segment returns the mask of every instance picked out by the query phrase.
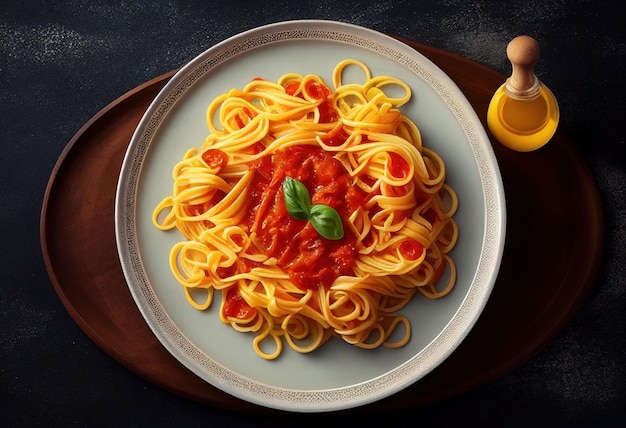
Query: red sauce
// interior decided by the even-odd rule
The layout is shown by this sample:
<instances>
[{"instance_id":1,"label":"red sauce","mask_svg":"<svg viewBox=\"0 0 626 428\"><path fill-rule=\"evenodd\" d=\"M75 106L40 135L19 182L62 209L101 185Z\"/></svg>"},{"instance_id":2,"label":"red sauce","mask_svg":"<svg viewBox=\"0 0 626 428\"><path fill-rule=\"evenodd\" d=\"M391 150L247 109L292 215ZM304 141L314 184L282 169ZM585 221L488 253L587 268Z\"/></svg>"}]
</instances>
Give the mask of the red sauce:
<instances>
[{"instance_id":1,"label":"red sauce","mask_svg":"<svg viewBox=\"0 0 626 428\"><path fill-rule=\"evenodd\" d=\"M322 203L334 207L342 218L345 226L347 217L365 202L365 193L352 185L348 174L341 163L330 154L315 146L296 146L262 159L250 167L256 172L251 186L250 203L250 214L245 221L250 231L256 232L268 257L276 257L279 267L288 273L293 283L301 289L315 288L321 283L328 288L339 275L353 275L353 265L356 253L356 239L348 232L341 240L333 241L321 237L307 220L297 220L291 217L285 207L282 183L287 176L302 182L309 190L313 204Z\"/></svg>"},{"instance_id":2,"label":"red sauce","mask_svg":"<svg viewBox=\"0 0 626 428\"><path fill-rule=\"evenodd\" d=\"M224 316L228 317L232 317L242 319L249 319L256 310L250 306L246 303L242 296L237 293L236 289L231 289L227 292L227 296L224 302L223 312Z\"/></svg>"},{"instance_id":3,"label":"red sauce","mask_svg":"<svg viewBox=\"0 0 626 428\"><path fill-rule=\"evenodd\" d=\"M405 159L396 153L390 151L389 154L391 159L390 166L390 172L392 176L398 179L404 179L409 175L410 169L409 165Z\"/></svg>"}]
</instances>

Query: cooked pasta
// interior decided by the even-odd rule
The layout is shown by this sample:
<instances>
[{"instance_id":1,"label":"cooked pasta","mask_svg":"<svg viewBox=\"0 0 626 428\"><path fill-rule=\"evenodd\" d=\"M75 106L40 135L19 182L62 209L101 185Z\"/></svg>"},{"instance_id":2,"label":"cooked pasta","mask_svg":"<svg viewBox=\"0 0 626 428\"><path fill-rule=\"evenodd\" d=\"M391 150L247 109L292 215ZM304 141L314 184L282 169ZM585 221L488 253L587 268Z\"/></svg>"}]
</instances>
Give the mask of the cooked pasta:
<instances>
[{"instance_id":1,"label":"cooked pasta","mask_svg":"<svg viewBox=\"0 0 626 428\"><path fill-rule=\"evenodd\" d=\"M457 241L458 229L453 217L459 203L455 192L445 181L445 164L435 152L422 145L419 128L398 109L412 97L409 85L394 77L372 75L365 63L350 59L339 63L333 71L333 90L317 75L286 74L275 82L256 78L242 89L233 89L211 101L206 113L209 134L201 148L191 148L173 170L173 192L155 208L152 221L161 230L178 229L185 237L172 248L169 262L175 279L180 283L191 306L202 311L211 305L216 291L221 294L220 320L241 332L252 332L254 352L266 359L278 358L285 344L299 352L312 352L334 335L361 348L400 347L410 341L411 323L399 312L417 292L433 300L449 293L456 282L456 267L448 253ZM348 67L358 67L363 75L362 83L343 82ZM299 216L289 209L300 209Z\"/></svg>"}]
</instances>

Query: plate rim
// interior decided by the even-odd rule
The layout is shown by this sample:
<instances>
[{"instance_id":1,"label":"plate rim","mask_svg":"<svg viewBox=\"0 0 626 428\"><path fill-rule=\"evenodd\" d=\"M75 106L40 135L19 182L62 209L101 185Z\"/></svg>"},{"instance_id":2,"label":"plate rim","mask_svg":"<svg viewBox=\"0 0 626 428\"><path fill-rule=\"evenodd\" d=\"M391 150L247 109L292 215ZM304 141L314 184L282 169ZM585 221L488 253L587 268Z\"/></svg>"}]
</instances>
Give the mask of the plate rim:
<instances>
[{"instance_id":1,"label":"plate rim","mask_svg":"<svg viewBox=\"0 0 626 428\"><path fill-rule=\"evenodd\" d=\"M124 158L116 190L115 209L115 228L117 248L125 279L137 306L150 328L165 348L190 370L212 385L234 396L259 405L285 410L309 412L340 410L360 406L389 396L415 382L437 366L430 367L415 378L415 371L408 362L393 370L393 380L386 374L367 381L368 388L356 385L320 390L299 390L274 386L236 376L228 380L211 378L212 382L204 376L205 370L197 366L193 361L181 360L179 350L160 330L144 300L151 297L140 293L135 284L137 276L145 278L146 274L142 266L129 252L127 245L134 220L128 216L134 212L132 204L136 197L133 187L127 186L129 177L137 171L133 161L137 155L138 141L147 132L156 132L150 127L156 113L165 115L172 105L167 99L172 93L181 90L181 84L209 55L232 48L249 37L275 33L279 30L293 27L310 28L332 28L344 32L363 33L391 45L397 50L427 65L436 80L445 82L445 89L452 92L448 95L463 105L465 115L470 114L468 126L480 134L481 147L471 147L475 158L479 156L490 168L479 168L481 183L485 180L484 174L489 174L489 182L496 185L491 189L493 198L485 197L486 224L483 236L483 245L476 272L488 275L482 279L483 287L479 291L472 285L450 324L459 320L459 313L472 307L472 317L463 319L464 327L453 328L455 346L447 348L440 361L445 360L463 340L470 331L484 308L496 280L503 254L506 219L504 190L498 164L485 130L469 102L453 80L435 64L420 53L398 40L372 29L337 21L321 20L295 20L273 23L251 29L231 37L205 50L185 65L167 82L149 106L134 132ZM448 340L446 334L451 334L451 328L447 327L432 341L431 345ZM484 247L491 233L495 245L490 248ZM249 391L249 381L258 386L261 390ZM410 371L413 375L404 380L404 370ZM485 253L489 258L489 267L485 268ZM469 300L477 300L478 304L468 305ZM204 73L190 77L194 79L201 77ZM286 392L290 399L284 398ZM300 399L294 401L294 395ZM377 388L379 382L383 387Z\"/></svg>"}]
</instances>

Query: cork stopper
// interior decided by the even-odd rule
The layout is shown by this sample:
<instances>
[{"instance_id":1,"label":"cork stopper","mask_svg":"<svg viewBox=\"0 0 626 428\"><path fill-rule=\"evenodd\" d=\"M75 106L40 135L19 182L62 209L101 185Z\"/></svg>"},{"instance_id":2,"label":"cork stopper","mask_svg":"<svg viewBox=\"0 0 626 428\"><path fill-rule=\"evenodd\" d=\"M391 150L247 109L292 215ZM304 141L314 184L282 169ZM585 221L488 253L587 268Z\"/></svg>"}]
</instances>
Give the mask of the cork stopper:
<instances>
[{"instance_id":1,"label":"cork stopper","mask_svg":"<svg viewBox=\"0 0 626 428\"><path fill-rule=\"evenodd\" d=\"M506 80L505 90L508 96L514 99L525 100L529 100L538 97L541 91L541 85L538 79L534 73L534 66L538 62L540 54L540 49L536 40L528 36L520 36L515 38L508 44L506 52L508 58L512 65L512 75Z\"/></svg>"}]
</instances>

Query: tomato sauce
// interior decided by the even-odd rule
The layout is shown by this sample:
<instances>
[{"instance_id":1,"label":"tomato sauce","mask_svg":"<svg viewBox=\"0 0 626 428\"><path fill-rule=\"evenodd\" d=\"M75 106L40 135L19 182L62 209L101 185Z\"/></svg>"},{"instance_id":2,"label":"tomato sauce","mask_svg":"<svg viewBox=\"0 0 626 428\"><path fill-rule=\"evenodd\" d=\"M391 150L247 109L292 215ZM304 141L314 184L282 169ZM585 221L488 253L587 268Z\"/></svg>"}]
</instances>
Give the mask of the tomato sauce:
<instances>
[{"instance_id":1,"label":"tomato sauce","mask_svg":"<svg viewBox=\"0 0 626 428\"><path fill-rule=\"evenodd\" d=\"M310 192L312 204L325 204L334 208L340 215L345 226L347 217L364 203L366 194L352 184L349 176L342 164L330 154L315 146L295 146L261 159L250 167L255 171L250 193L250 214L244 221L251 232L256 232L267 256L276 258L278 266L288 273L293 283L301 289L316 288L320 283L327 287L331 285L339 275L353 275L353 264L357 250L356 239L350 234L346 234L342 239L334 241L321 237L308 221L295 219L288 213L285 205L282 184L286 176L297 180L304 184Z\"/></svg>"},{"instance_id":2,"label":"tomato sauce","mask_svg":"<svg viewBox=\"0 0 626 428\"><path fill-rule=\"evenodd\" d=\"M245 302L242 296L239 295L235 289L228 290L226 298L224 302L223 311L224 316L228 317L232 317L242 319L248 319L257 311Z\"/></svg>"}]
</instances>

